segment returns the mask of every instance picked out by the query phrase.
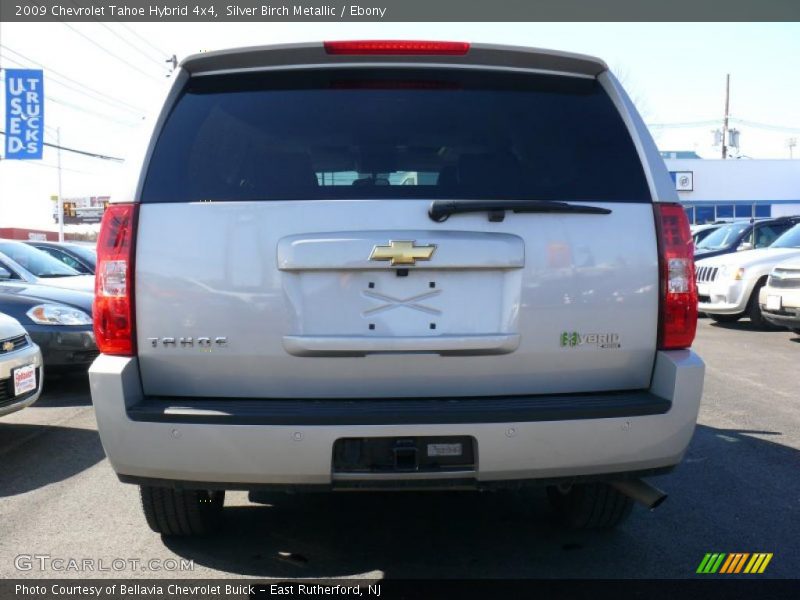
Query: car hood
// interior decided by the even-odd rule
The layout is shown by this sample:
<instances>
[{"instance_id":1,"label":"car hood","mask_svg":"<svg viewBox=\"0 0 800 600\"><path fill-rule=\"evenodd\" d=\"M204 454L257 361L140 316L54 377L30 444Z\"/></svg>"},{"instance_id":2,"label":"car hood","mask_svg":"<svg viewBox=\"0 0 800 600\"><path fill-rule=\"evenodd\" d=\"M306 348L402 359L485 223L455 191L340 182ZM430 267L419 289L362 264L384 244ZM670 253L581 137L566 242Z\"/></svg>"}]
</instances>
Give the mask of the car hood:
<instances>
[{"instance_id":1,"label":"car hood","mask_svg":"<svg viewBox=\"0 0 800 600\"><path fill-rule=\"evenodd\" d=\"M77 307L91 315L94 294L87 291L62 288L45 285L22 282L2 282L0 286L0 293L19 296L17 297L39 300L43 303L48 302L65 304Z\"/></svg>"},{"instance_id":2,"label":"car hood","mask_svg":"<svg viewBox=\"0 0 800 600\"><path fill-rule=\"evenodd\" d=\"M784 269L789 269L800 270L800 256L796 257L793 257L787 260L783 260L775 266Z\"/></svg>"},{"instance_id":3,"label":"car hood","mask_svg":"<svg viewBox=\"0 0 800 600\"><path fill-rule=\"evenodd\" d=\"M736 268L750 268L763 267L768 269L778 263L791 258L800 257L800 249L796 248L765 248L753 250L726 254L705 259L701 257L697 257L696 262L696 267L718 267L726 265Z\"/></svg>"},{"instance_id":4,"label":"car hood","mask_svg":"<svg viewBox=\"0 0 800 600\"><path fill-rule=\"evenodd\" d=\"M724 247L722 248L695 248L694 252L696 258L701 258L704 254L721 253L726 253L734 251L731 247Z\"/></svg>"},{"instance_id":5,"label":"car hood","mask_svg":"<svg viewBox=\"0 0 800 600\"><path fill-rule=\"evenodd\" d=\"M37 284L44 286L84 291L94 293L94 283L95 279L93 275L78 275L76 276L46 278L37 278Z\"/></svg>"},{"instance_id":6,"label":"car hood","mask_svg":"<svg viewBox=\"0 0 800 600\"><path fill-rule=\"evenodd\" d=\"M16 337L25 333L25 330L17 320L0 312L0 340Z\"/></svg>"}]
</instances>

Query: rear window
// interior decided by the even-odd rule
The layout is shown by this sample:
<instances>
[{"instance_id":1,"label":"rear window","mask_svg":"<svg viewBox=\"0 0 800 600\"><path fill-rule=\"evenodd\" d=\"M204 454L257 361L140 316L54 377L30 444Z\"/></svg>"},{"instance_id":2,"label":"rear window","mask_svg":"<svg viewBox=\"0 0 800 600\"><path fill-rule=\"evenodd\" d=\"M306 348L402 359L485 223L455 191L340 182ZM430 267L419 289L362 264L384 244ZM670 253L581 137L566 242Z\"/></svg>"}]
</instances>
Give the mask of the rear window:
<instances>
[{"instance_id":1,"label":"rear window","mask_svg":"<svg viewBox=\"0 0 800 600\"><path fill-rule=\"evenodd\" d=\"M593 200L619 202L650 202L649 189L631 137L609 97L595 80L553 76L418 70L366 71L362 69L295 73L206 76L191 79L168 117L155 146L142 191L141 202L165 202L373 198Z\"/></svg>"}]
</instances>

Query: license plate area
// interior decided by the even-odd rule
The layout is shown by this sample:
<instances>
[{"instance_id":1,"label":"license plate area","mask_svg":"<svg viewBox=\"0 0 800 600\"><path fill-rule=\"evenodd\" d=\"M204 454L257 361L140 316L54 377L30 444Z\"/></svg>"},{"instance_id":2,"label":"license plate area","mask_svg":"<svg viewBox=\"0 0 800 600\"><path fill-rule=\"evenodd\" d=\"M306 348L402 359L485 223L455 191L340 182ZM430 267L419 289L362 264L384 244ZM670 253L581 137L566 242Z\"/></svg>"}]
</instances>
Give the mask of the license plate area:
<instances>
[{"instance_id":1,"label":"license plate area","mask_svg":"<svg viewBox=\"0 0 800 600\"><path fill-rule=\"evenodd\" d=\"M471 335L511 333L515 330L513 307L516 294L508 293L510 273L501 270L447 271L400 269L384 269L375 271L333 272L306 272L296 278L302 322L298 328L303 335L354 335L372 337Z\"/></svg>"},{"instance_id":2,"label":"license plate area","mask_svg":"<svg viewBox=\"0 0 800 600\"><path fill-rule=\"evenodd\" d=\"M36 367L33 365L26 365L11 370L11 378L13 385L14 396L17 397L24 395L36 389L38 384L37 379Z\"/></svg>"},{"instance_id":3,"label":"license plate area","mask_svg":"<svg viewBox=\"0 0 800 600\"><path fill-rule=\"evenodd\" d=\"M420 437L391 437L345 438L336 440L333 447L333 473L387 473L471 471L475 470L476 442L472 436L422 436Z\"/></svg>"},{"instance_id":4,"label":"license plate area","mask_svg":"<svg viewBox=\"0 0 800 600\"><path fill-rule=\"evenodd\" d=\"M780 311L782 307L782 297L779 295L768 295L767 297L766 306L767 310Z\"/></svg>"}]
</instances>

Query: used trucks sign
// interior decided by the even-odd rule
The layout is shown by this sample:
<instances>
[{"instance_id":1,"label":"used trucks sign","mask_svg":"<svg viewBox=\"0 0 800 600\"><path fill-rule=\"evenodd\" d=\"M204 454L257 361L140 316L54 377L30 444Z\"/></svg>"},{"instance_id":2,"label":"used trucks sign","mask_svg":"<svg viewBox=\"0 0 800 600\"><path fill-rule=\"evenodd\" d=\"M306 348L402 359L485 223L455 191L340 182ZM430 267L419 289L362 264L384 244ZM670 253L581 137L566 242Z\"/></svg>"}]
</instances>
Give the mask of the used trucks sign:
<instances>
[{"instance_id":1,"label":"used trucks sign","mask_svg":"<svg viewBox=\"0 0 800 600\"><path fill-rule=\"evenodd\" d=\"M43 76L42 70L24 69L6 69L6 88L5 159L42 159L44 129Z\"/></svg>"}]
</instances>

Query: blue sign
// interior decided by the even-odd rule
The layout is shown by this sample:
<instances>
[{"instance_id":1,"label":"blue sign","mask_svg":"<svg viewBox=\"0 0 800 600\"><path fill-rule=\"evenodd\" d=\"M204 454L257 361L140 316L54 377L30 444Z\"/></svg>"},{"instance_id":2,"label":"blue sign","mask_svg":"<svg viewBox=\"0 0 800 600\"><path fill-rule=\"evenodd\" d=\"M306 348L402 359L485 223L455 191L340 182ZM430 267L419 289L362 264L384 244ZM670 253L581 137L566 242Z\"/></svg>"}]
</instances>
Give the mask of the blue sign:
<instances>
[{"instance_id":1,"label":"blue sign","mask_svg":"<svg viewBox=\"0 0 800 600\"><path fill-rule=\"evenodd\" d=\"M44 107L43 74L42 70L26 69L5 69L6 100L5 147L5 159L41 159L43 150L44 126Z\"/></svg>"}]
</instances>

